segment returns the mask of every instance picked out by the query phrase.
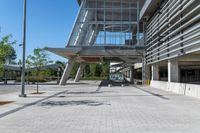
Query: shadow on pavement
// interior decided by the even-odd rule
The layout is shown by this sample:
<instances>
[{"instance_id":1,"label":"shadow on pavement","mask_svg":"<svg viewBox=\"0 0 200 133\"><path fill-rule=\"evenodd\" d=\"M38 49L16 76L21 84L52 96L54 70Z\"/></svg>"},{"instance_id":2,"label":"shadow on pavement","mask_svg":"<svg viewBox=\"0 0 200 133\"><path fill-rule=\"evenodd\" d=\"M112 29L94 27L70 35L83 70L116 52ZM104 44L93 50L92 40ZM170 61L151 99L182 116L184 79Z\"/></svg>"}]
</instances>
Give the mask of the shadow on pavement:
<instances>
[{"instance_id":1,"label":"shadow on pavement","mask_svg":"<svg viewBox=\"0 0 200 133\"><path fill-rule=\"evenodd\" d=\"M50 96L44 98L34 102L24 105L24 106L13 109L4 113L2 113L0 114L0 118L2 118L9 115L17 112L26 108L37 104L46 100L57 96L67 92L66 90L61 92L60 92Z\"/></svg>"},{"instance_id":2,"label":"shadow on pavement","mask_svg":"<svg viewBox=\"0 0 200 133\"><path fill-rule=\"evenodd\" d=\"M121 86L123 84L121 82L117 83L119 82L115 82L107 80L102 80L99 86L101 86L108 87L110 83L111 84L114 86ZM129 86L130 84L130 82L126 81L124 83L125 86Z\"/></svg>"},{"instance_id":3,"label":"shadow on pavement","mask_svg":"<svg viewBox=\"0 0 200 133\"><path fill-rule=\"evenodd\" d=\"M160 98L166 100L170 100L170 99L160 94L154 93L150 91L143 89L137 86L133 86L136 88L142 91L152 95Z\"/></svg>"},{"instance_id":4,"label":"shadow on pavement","mask_svg":"<svg viewBox=\"0 0 200 133\"><path fill-rule=\"evenodd\" d=\"M89 85L89 83L82 83L76 82L78 83L67 83L66 86L69 85Z\"/></svg>"},{"instance_id":5,"label":"shadow on pavement","mask_svg":"<svg viewBox=\"0 0 200 133\"><path fill-rule=\"evenodd\" d=\"M109 82L108 80L102 80L100 84L99 83L99 87L106 86L108 86Z\"/></svg>"},{"instance_id":6,"label":"shadow on pavement","mask_svg":"<svg viewBox=\"0 0 200 133\"><path fill-rule=\"evenodd\" d=\"M65 94L78 94L76 95L81 94L99 94L103 92L93 91L95 92L69 92Z\"/></svg>"},{"instance_id":7,"label":"shadow on pavement","mask_svg":"<svg viewBox=\"0 0 200 133\"><path fill-rule=\"evenodd\" d=\"M43 102L40 104L38 105L41 106L77 106L81 105L92 106L98 106L105 105L109 105L111 104L107 104L103 102L94 101L90 100L79 100L77 101L51 101Z\"/></svg>"}]
</instances>

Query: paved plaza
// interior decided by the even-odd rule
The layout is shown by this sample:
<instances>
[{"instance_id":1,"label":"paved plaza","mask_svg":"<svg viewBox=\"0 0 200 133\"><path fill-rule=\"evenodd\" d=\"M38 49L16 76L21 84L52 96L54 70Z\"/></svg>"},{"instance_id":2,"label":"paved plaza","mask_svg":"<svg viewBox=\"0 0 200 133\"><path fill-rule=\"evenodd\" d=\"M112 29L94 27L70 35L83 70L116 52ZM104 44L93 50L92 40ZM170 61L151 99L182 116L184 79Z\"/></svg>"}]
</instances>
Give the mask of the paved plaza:
<instances>
[{"instance_id":1,"label":"paved plaza","mask_svg":"<svg viewBox=\"0 0 200 133\"><path fill-rule=\"evenodd\" d=\"M78 84L70 83L65 86L58 86L52 85L44 86L40 86L40 90L46 93L39 95L31 94L29 93L34 92L34 86L28 86L27 98L17 98L18 92L15 90L21 86L8 86L7 89L14 89L14 92L9 91L9 93L2 93L2 87L6 88L5 86L1 86L0 92L1 90L0 100L11 100L16 102L6 105L0 106L0 133L199 133L200 129L200 100L155 89L146 87L135 87L131 86L121 87L113 87L99 86L100 82L98 81L85 82L87 81Z\"/></svg>"}]
</instances>

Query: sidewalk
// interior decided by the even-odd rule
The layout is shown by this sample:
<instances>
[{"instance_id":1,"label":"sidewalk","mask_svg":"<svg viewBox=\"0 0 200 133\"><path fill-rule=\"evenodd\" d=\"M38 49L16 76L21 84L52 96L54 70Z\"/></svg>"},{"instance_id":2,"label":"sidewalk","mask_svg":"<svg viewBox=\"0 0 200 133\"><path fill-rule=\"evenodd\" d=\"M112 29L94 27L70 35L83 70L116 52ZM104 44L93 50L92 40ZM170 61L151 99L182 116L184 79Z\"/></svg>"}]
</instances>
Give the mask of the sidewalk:
<instances>
[{"instance_id":1,"label":"sidewalk","mask_svg":"<svg viewBox=\"0 0 200 133\"><path fill-rule=\"evenodd\" d=\"M10 114L11 112L15 112L38 103L46 99L50 98L60 92L67 88L65 87L60 87L56 85L40 85L39 87L39 91L41 92L45 92L42 94L30 94L36 92L36 85L27 85L26 88L26 92L27 96L26 98L22 98L18 96L21 92L21 86L19 85L9 85L7 86L1 86L0 85L1 89L0 101L11 101L12 103L7 104L0 106L0 118ZM3 92L2 90L7 90ZM54 89L55 88L57 89Z\"/></svg>"},{"instance_id":2,"label":"sidewalk","mask_svg":"<svg viewBox=\"0 0 200 133\"><path fill-rule=\"evenodd\" d=\"M0 106L1 113L4 107L4 112L11 110L0 117L0 132L3 133L75 133L199 133L200 129L200 100L198 99L187 97L156 89L145 87L135 87L131 86L123 87L118 86L116 87L99 87L99 82L88 82L84 81L84 83L76 84L72 84L72 83L62 87L58 86L42 86L41 90L47 92L41 95L28 96L27 98L10 97L8 100L13 100L14 98L16 102L5 106Z\"/></svg>"}]
</instances>

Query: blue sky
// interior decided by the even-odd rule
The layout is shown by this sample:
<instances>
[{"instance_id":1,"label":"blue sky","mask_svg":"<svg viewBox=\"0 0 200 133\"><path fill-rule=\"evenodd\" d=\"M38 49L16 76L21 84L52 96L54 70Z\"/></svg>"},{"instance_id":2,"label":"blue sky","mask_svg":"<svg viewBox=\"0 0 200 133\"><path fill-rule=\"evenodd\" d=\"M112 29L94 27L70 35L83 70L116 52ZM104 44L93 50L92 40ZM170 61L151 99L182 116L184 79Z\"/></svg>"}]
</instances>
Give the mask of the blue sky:
<instances>
[{"instance_id":1,"label":"blue sky","mask_svg":"<svg viewBox=\"0 0 200 133\"><path fill-rule=\"evenodd\" d=\"M78 5L76 0L27 0L27 50L26 55L32 54L33 49L38 47L42 48L46 46L51 47L61 47L59 48L65 47L66 44L78 11ZM22 36L23 4L23 0L0 0L0 23L1 31L0 35L1 37L8 34L12 34L15 41L16 39L18 44L22 43ZM17 60L21 59L22 53L22 48L15 44L15 48L17 53ZM49 54L52 60L56 60L67 61L63 58L53 54Z\"/></svg>"}]
</instances>

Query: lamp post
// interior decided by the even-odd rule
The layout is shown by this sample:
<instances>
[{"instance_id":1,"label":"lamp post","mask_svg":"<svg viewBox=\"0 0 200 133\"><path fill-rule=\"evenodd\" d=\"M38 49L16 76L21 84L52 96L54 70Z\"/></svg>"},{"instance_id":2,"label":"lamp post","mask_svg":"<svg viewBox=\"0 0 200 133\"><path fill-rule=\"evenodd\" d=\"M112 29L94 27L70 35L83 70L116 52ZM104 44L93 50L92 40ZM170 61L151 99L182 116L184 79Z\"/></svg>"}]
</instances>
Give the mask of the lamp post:
<instances>
[{"instance_id":1,"label":"lamp post","mask_svg":"<svg viewBox=\"0 0 200 133\"><path fill-rule=\"evenodd\" d=\"M23 45L22 43L23 51L22 63L21 76L21 86L22 84L21 88L22 86L21 91L21 95L20 93L19 97L26 97L25 90L25 64L26 56L25 58L26 54L25 51L26 53L26 0L24 0L24 9L23 13L24 11L23 15L24 13L23 24Z\"/></svg>"}]
</instances>

